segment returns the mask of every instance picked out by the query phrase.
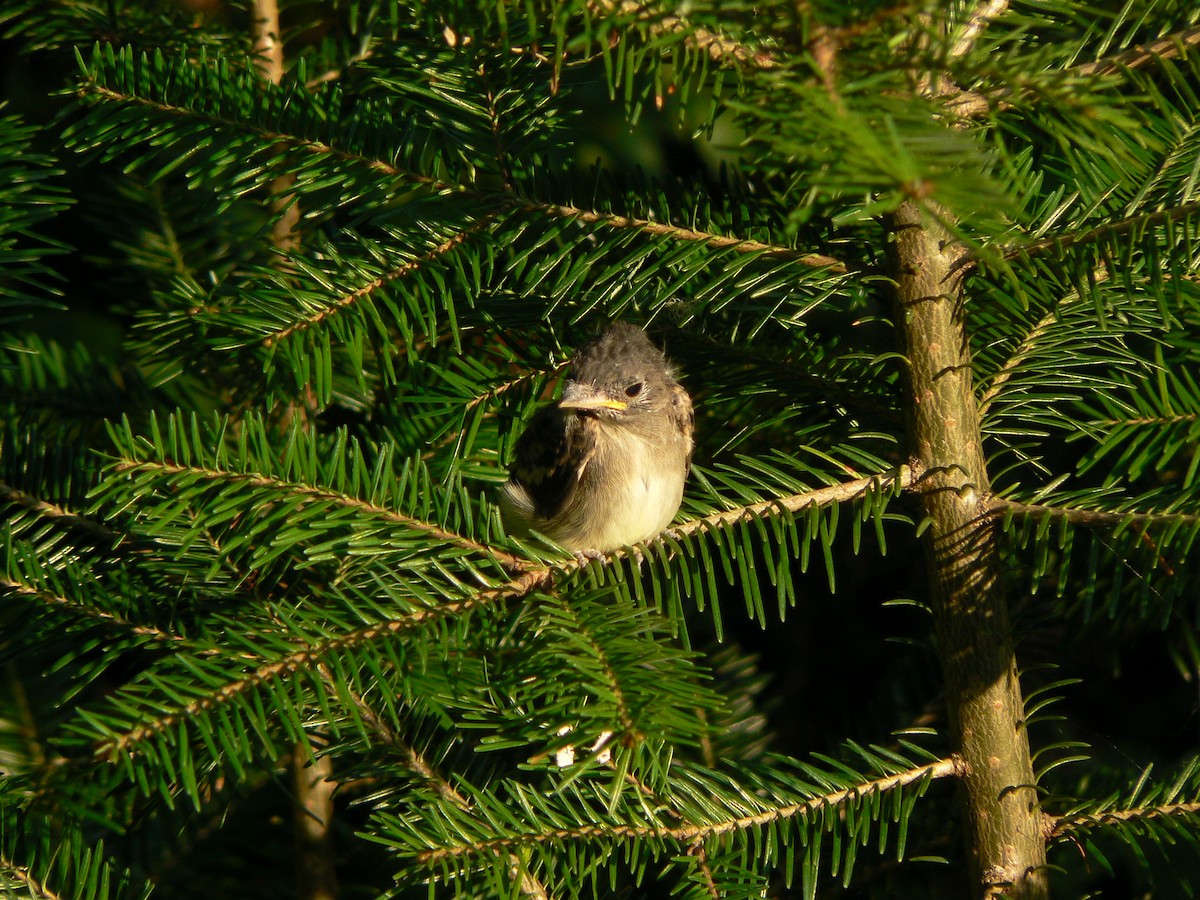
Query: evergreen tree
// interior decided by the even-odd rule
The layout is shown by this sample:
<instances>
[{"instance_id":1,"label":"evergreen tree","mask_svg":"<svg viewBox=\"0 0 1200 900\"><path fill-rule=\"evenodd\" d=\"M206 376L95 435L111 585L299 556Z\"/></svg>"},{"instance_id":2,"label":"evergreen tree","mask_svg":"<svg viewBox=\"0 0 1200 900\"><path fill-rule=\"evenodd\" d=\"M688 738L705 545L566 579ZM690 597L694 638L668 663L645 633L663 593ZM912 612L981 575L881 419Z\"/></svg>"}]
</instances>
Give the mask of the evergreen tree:
<instances>
[{"instance_id":1,"label":"evergreen tree","mask_svg":"<svg viewBox=\"0 0 1200 900\"><path fill-rule=\"evenodd\" d=\"M0 18L12 51L0 137L0 490L3 681L0 691L0 880L9 895L37 897L696 896L1187 896L1199 874L1200 774L1192 680L1200 675L1196 585L1200 507L1200 13L1192 2L1007 0L923 4L580 0L543 3L221 0L6 0ZM643 325L675 362L696 403L698 446L682 509L671 530L645 545L591 560L504 536L494 501L520 427L550 394L572 350L616 319Z\"/></svg>"}]
</instances>

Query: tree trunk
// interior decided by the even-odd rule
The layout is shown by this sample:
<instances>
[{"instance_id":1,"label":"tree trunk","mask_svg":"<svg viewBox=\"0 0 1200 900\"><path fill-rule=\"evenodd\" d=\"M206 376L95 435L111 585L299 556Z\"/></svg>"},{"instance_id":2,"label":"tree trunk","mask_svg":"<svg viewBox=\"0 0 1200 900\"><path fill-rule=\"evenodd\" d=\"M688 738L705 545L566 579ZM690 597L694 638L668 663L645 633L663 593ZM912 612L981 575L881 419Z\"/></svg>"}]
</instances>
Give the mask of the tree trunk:
<instances>
[{"instance_id":1,"label":"tree trunk","mask_svg":"<svg viewBox=\"0 0 1200 900\"><path fill-rule=\"evenodd\" d=\"M974 394L959 270L965 254L942 225L910 200L889 217L889 264L895 283L894 319L908 367L906 420L913 463L919 477L915 485L928 523L923 539L938 646L946 683L950 725L963 765L963 796L969 853L981 895L1037 900L1048 897L1044 833L1033 771L995 530L984 509L989 487Z\"/></svg>"}]
</instances>

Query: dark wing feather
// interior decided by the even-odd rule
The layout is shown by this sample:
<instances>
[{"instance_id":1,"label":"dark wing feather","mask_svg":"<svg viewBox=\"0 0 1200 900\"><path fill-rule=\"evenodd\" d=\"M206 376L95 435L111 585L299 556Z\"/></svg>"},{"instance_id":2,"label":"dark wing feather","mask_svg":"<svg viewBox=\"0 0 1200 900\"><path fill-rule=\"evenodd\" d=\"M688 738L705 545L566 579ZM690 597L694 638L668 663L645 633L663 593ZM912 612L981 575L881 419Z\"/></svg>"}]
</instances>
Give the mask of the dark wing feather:
<instances>
[{"instance_id":1,"label":"dark wing feather","mask_svg":"<svg viewBox=\"0 0 1200 900\"><path fill-rule=\"evenodd\" d=\"M533 501L536 515L548 519L558 515L567 505L581 478L594 449L594 440L588 427L591 423L583 417L562 411L553 405L541 409L533 416L517 442L509 479L523 486Z\"/></svg>"},{"instance_id":2,"label":"dark wing feather","mask_svg":"<svg viewBox=\"0 0 1200 900\"><path fill-rule=\"evenodd\" d=\"M684 459L684 478L690 473L691 458L694 447L694 430L695 418L693 405L687 392L680 384L671 380L671 402L668 414L671 421L671 426L683 436L686 448Z\"/></svg>"}]
</instances>

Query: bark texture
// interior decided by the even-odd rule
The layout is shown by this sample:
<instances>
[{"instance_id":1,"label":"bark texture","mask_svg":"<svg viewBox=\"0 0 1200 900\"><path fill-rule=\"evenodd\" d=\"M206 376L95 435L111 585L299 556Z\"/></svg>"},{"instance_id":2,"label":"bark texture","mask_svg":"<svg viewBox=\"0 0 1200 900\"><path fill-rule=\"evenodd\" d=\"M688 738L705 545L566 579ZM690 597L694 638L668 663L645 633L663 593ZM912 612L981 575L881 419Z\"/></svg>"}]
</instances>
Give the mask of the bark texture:
<instances>
[{"instance_id":1,"label":"bark texture","mask_svg":"<svg viewBox=\"0 0 1200 900\"><path fill-rule=\"evenodd\" d=\"M964 254L944 228L914 203L908 201L890 217L889 264L895 283L894 318L908 367L906 418L917 492L930 523L923 538L939 652L946 681L950 723L963 765L966 841L981 895L1040 900L1048 897L1044 834L1031 760L1004 585L1000 575L996 533L987 506L989 486L974 395L958 268Z\"/></svg>"}]
</instances>

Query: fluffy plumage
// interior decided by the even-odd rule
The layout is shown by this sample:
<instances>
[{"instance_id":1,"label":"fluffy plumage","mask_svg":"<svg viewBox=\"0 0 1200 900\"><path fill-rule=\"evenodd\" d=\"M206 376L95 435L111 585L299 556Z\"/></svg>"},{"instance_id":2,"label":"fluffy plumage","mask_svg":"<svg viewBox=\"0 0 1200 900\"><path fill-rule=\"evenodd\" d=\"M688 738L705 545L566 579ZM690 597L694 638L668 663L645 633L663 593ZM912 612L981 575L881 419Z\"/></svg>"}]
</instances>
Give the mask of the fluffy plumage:
<instances>
[{"instance_id":1,"label":"fluffy plumage","mask_svg":"<svg viewBox=\"0 0 1200 900\"><path fill-rule=\"evenodd\" d=\"M537 411L518 440L509 479L502 492L501 508L508 532L520 537L535 529L570 550L606 552L653 538L669 524L679 507L693 447L693 410L687 391L676 381L665 357L637 327L618 322L576 354L560 400Z\"/></svg>"}]
</instances>

